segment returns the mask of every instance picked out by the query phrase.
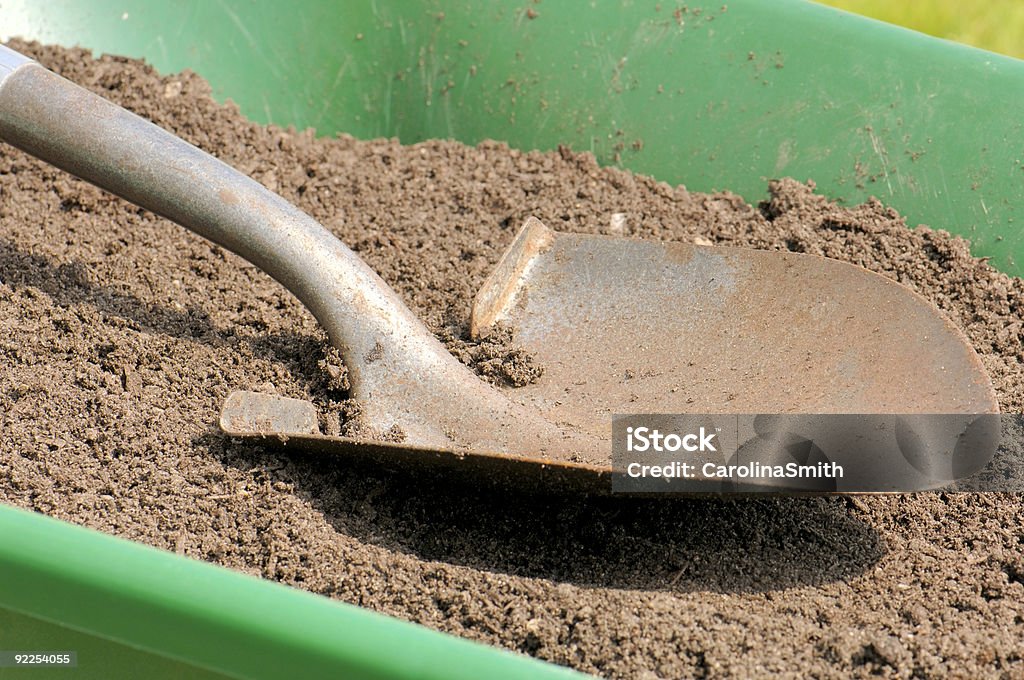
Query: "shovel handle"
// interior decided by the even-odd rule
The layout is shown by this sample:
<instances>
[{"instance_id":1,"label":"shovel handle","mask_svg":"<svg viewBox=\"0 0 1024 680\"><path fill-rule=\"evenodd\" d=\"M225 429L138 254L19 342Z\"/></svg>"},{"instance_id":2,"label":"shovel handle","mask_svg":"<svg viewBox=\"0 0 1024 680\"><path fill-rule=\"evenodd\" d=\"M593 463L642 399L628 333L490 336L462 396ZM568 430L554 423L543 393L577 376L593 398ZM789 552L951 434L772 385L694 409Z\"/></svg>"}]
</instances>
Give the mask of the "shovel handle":
<instances>
[{"instance_id":1,"label":"shovel handle","mask_svg":"<svg viewBox=\"0 0 1024 680\"><path fill-rule=\"evenodd\" d=\"M20 53L0 45L0 139L140 206L157 213L242 256L284 285L314 314L357 374L364 355L386 336L396 334L435 340L387 285L358 256L312 218L250 178L158 126L61 77Z\"/></svg>"}]
</instances>

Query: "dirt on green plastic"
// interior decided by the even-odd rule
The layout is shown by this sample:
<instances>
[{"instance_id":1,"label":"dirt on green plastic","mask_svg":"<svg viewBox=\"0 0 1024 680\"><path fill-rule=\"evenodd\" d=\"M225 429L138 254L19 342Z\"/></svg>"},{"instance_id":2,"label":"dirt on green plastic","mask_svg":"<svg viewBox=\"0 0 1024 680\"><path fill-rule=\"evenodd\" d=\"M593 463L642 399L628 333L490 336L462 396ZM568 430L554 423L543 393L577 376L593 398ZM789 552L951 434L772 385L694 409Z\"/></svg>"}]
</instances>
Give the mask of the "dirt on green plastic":
<instances>
[{"instance_id":1,"label":"dirt on green plastic","mask_svg":"<svg viewBox=\"0 0 1024 680\"><path fill-rule=\"evenodd\" d=\"M500 491L425 472L352 464L233 443L216 430L219 407L230 390L254 389L313 400L323 410L325 428L341 431L347 410L345 369L310 315L281 287L249 264L178 227L5 146L0 148L0 501L596 674L621 678L748 677L753 675L946 677L1019 676L1024 672L1024 502L1020 495L931 493L880 497L728 500L576 499ZM733 194L699 194L596 164L592 156L572 152L524 153L490 141L475 147L437 140L407 147L390 140L327 139L248 122L232 107L215 103L205 82L191 73L162 77L139 62L17 42L15 48L206 149L298 204L358 251L461 358L495 381L529 381L538 369L503 336L482 347L465 339L471 296L528 215L558 230L599 231L613 219L629 235L809 252L852 262L895 279L930 299L965 331L991 375L1004 411L1020 413L1024 402L1022 284L970 256L966 242L926 228L908 229L899 215L875 201L845 209L813 193L813 185L784 179L769 184L770 202L752 207Z\"/></svg>"}]
</instances>

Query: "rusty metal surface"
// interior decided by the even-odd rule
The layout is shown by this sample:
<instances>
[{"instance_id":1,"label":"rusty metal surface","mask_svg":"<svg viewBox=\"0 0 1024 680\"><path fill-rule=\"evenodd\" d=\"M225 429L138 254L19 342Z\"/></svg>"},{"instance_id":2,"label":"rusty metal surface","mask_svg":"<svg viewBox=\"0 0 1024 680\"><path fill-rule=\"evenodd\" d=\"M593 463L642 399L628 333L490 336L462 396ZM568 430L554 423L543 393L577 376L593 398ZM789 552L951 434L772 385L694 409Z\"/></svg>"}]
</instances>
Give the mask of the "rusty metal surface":
<instances>
[{"instance_id":1,"label":"rusty metal surface","mask_svg":"<svg viewBox=\"0 0 1024 680\"><path fill-rule=\"evenodd\" d=\"M220 425L223 432L231 437L263 444L271 443L285 450L294 450L305 454L338 456L342 459L361 459L392 467L407 466L423 468L440 468L448 472L466 475L473 479L486 478L490 483L510 488L586 494L605 494L611 490L611 471L599 466L551 460L529 455L510 456L499 452L457 450L452 448L344 437L322 435L315 421L315 406L309 402L251 391L238 391L229 395L222 410ZM309 413L314 417L311 431L306 428Z\"/></svg>"},{"instance_id":2,"label":"rusty metal surface","mask_svg":"<svg viewBox=\"0 0 1024 680\"><path fill-rule=\"evenodd\" d=\"M475 299L471 314L471 335L476 338L482 332L507 316L509 308L528 287L534 265L542 259L538 257L552 247L555 239L555 234L538 220L531 217L525 223L515 239L506 250L492 272L485 280Z\"/></svg>"},{"instance_id":3,"label":"rusty metal surface","mask_svg":"<svg viewBox=\"0 0 1024 680\"><path fill-rule=\"evenodd\" d=\"M533 354L546 370L540 383L512 390L515 399L542 412L546 418L596 432L607 427L612 413L777 413L916 414L993 413L999 411L991 383L979 359L964 337L931 303L899 284L856 266L816 256L552 232L551 246L535 255L526 276L517 278L517 291L507 295L503 312L492 317L515 328L515 342ZM518 238L539 238L535 224Z\"/></svg>"},{"instance_id":4,"label":"rusty metal surface","mask_svg":"<svg viewBox=\"0 0 1024 680\"><path fill-rule=\"evenodd\" d=\"M248 391L236 391L229 395L222 408L220 426L223 432L244 435L283 437L313 435L320 434L317 411L312 403L302 400Z\"/></svg>"}]
</instances>

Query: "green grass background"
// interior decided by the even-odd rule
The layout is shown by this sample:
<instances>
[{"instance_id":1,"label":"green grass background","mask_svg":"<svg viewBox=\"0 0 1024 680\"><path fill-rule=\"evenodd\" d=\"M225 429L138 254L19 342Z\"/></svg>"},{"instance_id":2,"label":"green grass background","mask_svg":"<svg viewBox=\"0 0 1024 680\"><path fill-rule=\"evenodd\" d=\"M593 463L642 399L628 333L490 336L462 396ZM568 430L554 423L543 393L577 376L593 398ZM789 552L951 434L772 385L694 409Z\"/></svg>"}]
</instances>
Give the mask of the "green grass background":
<instances>
[{"instance_id":1,"label":"green grass background","mask_svg":"<svg viewBox=\"0 0 1024 680\"><path fill-rule=\"evenodd\" d=\"M1024 59L1024 0L983 0L976 2L961 0L818 0L824 4L916 30L928 34Z\"/></svg>"}]
</instances>

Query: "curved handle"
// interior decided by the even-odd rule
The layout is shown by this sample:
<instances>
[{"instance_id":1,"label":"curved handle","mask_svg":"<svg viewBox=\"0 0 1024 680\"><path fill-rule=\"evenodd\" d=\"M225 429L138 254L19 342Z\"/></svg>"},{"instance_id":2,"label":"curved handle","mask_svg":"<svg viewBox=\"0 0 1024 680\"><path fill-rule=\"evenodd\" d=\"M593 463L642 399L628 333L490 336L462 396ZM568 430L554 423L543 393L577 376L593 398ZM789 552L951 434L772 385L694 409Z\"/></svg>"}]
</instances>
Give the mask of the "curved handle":
<instances>
[{"instance_id":1,"label":"curved handle","mask_svg":"<svg viewBox=\"0 0 1024 680\"><path fill-rule=\"evenodd\" d=\"M428 334L387 285L353 253L317 222L266 188L192 145L136 115L76 85L14 51L0 45L0 138L16 147L171 220L242 256L279 281L310 309L345 355L373 349L376 334L403 325L406 332Z\"/></svg>"}]
</instances>

